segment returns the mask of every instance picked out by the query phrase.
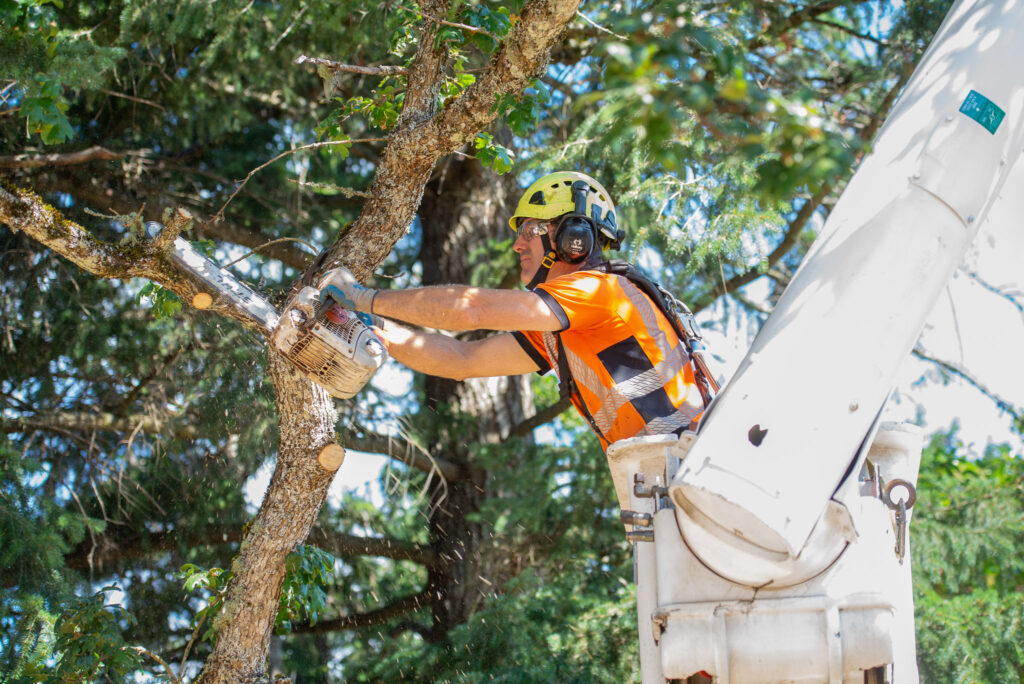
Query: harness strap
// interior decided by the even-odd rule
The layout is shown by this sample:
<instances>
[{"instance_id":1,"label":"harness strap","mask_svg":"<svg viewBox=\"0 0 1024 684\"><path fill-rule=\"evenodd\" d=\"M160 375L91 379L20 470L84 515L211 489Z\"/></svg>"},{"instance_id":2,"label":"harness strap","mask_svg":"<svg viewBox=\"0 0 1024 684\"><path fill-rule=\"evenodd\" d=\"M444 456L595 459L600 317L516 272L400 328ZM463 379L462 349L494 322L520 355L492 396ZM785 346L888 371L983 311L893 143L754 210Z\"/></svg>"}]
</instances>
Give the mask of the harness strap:
<instances>
[{"instance_id":1,"label":"harness strap","mask_svg":"<svg viewBox=\"0 0 1024 684\"><path fill-rule=\"evenodd\" d=\"M689 357L693 362L696 382L706 408L720 389L703 357L704 346L692 313L685 304L628 262L616 259L603 262L592 267L593 270L622 276L634 283L645 293L665 316L685 347Z\"/></svg>"},{"instance_id":2,"label":"harness strap","mask_svg":"<svg viewBox=\"0 0 1024 684\"><path fill-rule=\"evenodd\" d=\"M560 399L576 397L580 411L592 430L596 434L605 442L609 441L597 424L585 401L579 392L570 370L565 349L559 333L554 333L558 356L558 371Z\"/></svg>"}]
</instances>

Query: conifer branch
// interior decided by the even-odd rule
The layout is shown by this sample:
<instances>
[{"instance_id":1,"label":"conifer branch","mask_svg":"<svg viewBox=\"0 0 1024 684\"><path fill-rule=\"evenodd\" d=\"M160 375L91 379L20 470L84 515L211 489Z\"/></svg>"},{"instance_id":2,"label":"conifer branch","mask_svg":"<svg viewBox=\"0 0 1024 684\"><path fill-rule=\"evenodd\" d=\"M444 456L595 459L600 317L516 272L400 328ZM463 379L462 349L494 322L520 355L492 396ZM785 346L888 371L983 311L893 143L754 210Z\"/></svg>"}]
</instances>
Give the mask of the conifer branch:
<instances>
[{"instance_id":1,"label":"conifer branch","mask_svg":"<svg viewBox=\"0 0 1024 684\"><path fill-rule=\"evenodd\" d=\"M214 546L237 543L243 538L244 526L240 523L210 526L200 531L174 529L157 533L142 533L120 527L108 527L108 532L94 540L83 540L66 554L65 561L68 568L79 571L110 567L128 560L179 549L200 546ZM307 542L337 556L369 556L411 561L429 568L436 563L436 554L430 547L385 537L361 537L322 527L313 527Z\"/></svg>"},{"instance_id":2,"label":"conifer branch","mask_svg":"<svg viewBox=\"0 0 1024 684\"><path fill-rule=\"evenodd\" d=\"M794 245L803 229L813 214L832 190L832 185L826 182L815 195L807 199L789 225L782 239L765 259L769 268L778 262ZM719 296L733 292L761 276L763 272L760 264L723 281L697 299L690 308L696 313L709 305Z\"/></svg>"},{"instance_id":3,"label":"conifer branch","mask_svg":"<svg viewBox=\"0 0 1024 684\"><path fill-rule=\"evenodd\" d=\"M293 61L297 66L306 63L318 66L322 66L333 72L339 71L344 72L375 76L406 76L410 72L407 67L388 65L367 66L346 64L333 60L325 58L309 57L305 55L300 55Z\"/></svg>"},{"instance_id":4,"label":"conifer branch","mask_svg":"<svg viewBox=\"0 0 1024 684\"><path fill-rule=\"evenodd\" d=\"M227 206L238 194L255 174L276 162L288 156L304 151L318 149L331 146L347 145L370 142L386 142L388 138L365 138L361 139L352 139L333 141L326 141L308 144L281 153L264 163L251 170L244 179L240 181L235 189L210 221L216 223L223 219L224 213Z\"/></svg>"},{"instance_id":5,"label":"conifer branch","mask_svg":"<svg viewBox=\"0 0 1024 684\"><path fill-rule=\"evenodd\" d=\"M934 364L946 372L961 378L995 403L999 409L1011 416L1016 423L1024 422L1024 407L1017 406L992 390L978 378L958 364L943 360L929 354L919 347L915 347L911 353L920 359Z\"/></svg>"},{"instance_id":6,"label":"conifer branch","mask_svg":"<svg viewBox=\"0 0 1024 684\"><path fill-rule=\"evenodd\" d=\"M181 439L196 439L199 435L198 430L188 421L175 419L165 422L150 414L117 415L106 412L63 412L39 414L17 417L0 417L0 433L8 434L36 430L43 430L65 434L71 431L100 431L129 432L137 430L149 434L162 434Z\"/></svg>"},{"instance_id":7,"label":"conifer branch","mask_svg":"<svg viewBox=\"0 0 1024 684\"><path fill-rule=\"evenodd\" d=\"M813 196L806 201L791 221L781 241L765 259L766 264L770 268L780 261L795 244L800 233L813 214L822 204L834 188L833 184L825 183ZM735 291L762 275L761 264L731 277L696 299L692 307L695 313L710 305L718 296ZM905 65L899 77L883 98L880 112L888 112L912 73L917 62L911 62ZM884 121L884 117L873 117L865 127L858 132L858 138L865 143L873 139Z\"/></svg>"},{"instance_id":8,"label":"conifer branch","mask_svg":"<svg viewBox=\"0 0 1024 684\"><path fill-rule=\"evenodd\" d=\"M372 556L411 561L427 567L433 566L437 561L437 554L431 547L386 537L363 537L337 531L319 526L310 531L308 542L337 556Z\"/></svg>"},{"instance_id":9,"label":"conifer branch","mask_svg":"<svg viewBox=\"0 0 1024 684\"><path fill-rule=\"evenodd\" d=\"M428 453L421 447L407 440L376 434L370 434L360 437L347 437L343 443L346 448L364 452L385 455L420 471L426 473L436 472L446 481L451 483L461 481L465 476L463 469L456 464Z\"/></svg>"},{"instance_id":10,"label":"conifer branch","mask_svg":"<svg viewBox=\"0 0 1024 684\"><path fill-rule=\"evenodd\" d=\"M99 146L93 146L80 151L68 153L56 153L39 155L23 154L7 156L0 156L0 168L18 168L22 169L43 167L76 165L98 160L117 160L134 153L118 153Z\"/></svg>"},{"instance_id":11,"label":"conifer branch","mask_svg":"<svg viewBox=\"0 0 1024 684\"><path fill-rule=\"evenodd\" d=\"M166 108L158 103L145 99L123 93L120 93L106 89L100 88L99 91L109 96L120 98L153 107L161 111L166 111Z\"/></svg>"}]
</instances>

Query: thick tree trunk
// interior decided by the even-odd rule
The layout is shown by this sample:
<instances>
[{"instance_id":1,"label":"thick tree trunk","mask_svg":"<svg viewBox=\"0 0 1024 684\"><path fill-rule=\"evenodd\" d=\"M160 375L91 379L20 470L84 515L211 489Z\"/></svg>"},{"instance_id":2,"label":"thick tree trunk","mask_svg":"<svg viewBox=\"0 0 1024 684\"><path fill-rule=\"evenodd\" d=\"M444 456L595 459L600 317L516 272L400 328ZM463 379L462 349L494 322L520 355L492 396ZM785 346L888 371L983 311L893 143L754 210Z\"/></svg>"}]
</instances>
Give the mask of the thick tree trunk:
<instances>
[{"instance_id":1,"label":"thick tree trunk","mask_svg":"<svg viewBox=\"0 0 1024 684\"><path fill-rule=\"evenodd\" d=\"M523 377L478 378L459 383L441 378L427 377L425 384L428 405L442 412L453 412L452 420L439 420L431 450L460 466L469 476L432 491L430 522L431 543L439 560L428 572L428 594L431 598L432 623L429 634L432 641L443 641L452 628L467 621L481 600L500 583L494 579L488 554L484 552L487 530L482 524L471 522L468 516L479 511L488 494L487 473L473 463L471 443L496 443L506 436L511 427L533 413L529 382ZM508 237L507 218L519 191L513 178L494 175L475 161L450 158L426 190L419 214L423 228L422 257L425 284L468 283L478 264L472 254L485 251L489 241Z\"/></svg>"},{"instance_id":2,"label":"thick tree trunk","mask_svg":"<svg viewBox=\"0 0 1024 684\"><path fill-rule=\"evenodd\" d=\"M275 389L280 431L278 462L260 510L249 529L231 566L234 578L229 587L223 609L214 626L218 628L217 642L199 680L205 684L231 684L267 681L267 654L276 617L287 555L308 536L336 471L323 470L316 459L321 448L335 440L334 425L338 417L331 396L296 371L279 355L271 352L270 369Z\"/></svg>"}]
</instances>

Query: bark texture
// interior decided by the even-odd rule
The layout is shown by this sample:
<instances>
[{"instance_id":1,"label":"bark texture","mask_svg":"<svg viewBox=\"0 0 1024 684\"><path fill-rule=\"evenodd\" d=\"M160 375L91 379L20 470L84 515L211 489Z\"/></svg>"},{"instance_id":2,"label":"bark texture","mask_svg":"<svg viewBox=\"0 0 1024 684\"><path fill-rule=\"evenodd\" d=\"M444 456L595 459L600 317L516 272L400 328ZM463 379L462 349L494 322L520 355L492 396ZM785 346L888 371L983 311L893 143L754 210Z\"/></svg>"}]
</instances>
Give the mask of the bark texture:
<instances>
[{"instance_id":1,"label":"bark texture","mask_svg":"<svg viewBox=\"0 0 1024 684\"><path fill-rule=\"evenodd\" d=\"M199 680L205 684L255 683L267 680L267 656L279 602L287 555L308 536L336 471L324 471L314 458L321 448L335 439L334 428L337 416L331 397L323 390L310 382L279 355L271 353L270 372L274 383L280 431L278 461L263 502L231 566L233 578L228 587L223 609L215 624L218 633L216 645Z\"/></svg>"}]
</instances>

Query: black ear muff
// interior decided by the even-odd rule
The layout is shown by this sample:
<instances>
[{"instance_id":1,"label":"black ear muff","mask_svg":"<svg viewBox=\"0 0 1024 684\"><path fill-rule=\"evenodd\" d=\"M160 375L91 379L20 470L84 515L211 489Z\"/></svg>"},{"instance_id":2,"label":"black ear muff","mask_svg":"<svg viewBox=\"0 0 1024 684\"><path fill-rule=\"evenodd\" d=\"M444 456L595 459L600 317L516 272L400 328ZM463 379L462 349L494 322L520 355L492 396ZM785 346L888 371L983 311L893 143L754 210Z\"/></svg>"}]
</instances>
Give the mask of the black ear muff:
<instances>
[{"instance_id":1,"label":"black ear muff","mask_svg":"<svg viewBox=\"0 0 1024 684\"><path fill-rule=\"evenodd\" d=\"M589 257L595 247L595 228L592 220L585 216L574 214L569 214L559 223L556 229L553 243L553 247L558 257L562 261L572 264L580 263Z\"/></svg>"}]
</instances>

